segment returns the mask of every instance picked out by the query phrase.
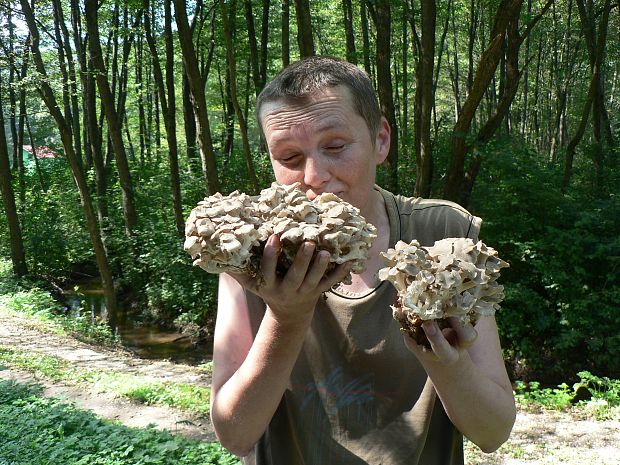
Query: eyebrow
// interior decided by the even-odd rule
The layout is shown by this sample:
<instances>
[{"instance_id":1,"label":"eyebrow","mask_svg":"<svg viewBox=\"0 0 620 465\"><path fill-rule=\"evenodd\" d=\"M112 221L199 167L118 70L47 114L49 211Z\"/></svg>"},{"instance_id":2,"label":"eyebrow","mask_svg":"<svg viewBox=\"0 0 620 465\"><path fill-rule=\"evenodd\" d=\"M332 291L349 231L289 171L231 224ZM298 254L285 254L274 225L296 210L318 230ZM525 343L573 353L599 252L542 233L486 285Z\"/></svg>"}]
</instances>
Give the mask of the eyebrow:
<instances>
[{"instance_id":1,"label":"eyebrow","mask_svg":"<svg viewBox=\"0 0 620 465\"><path fill-rule=\"evenodd\" d=\"M321 133L330 131L335 130L339 130L346 127L346 124L338 118L329 118L320 123L316 129L316 133ZM295 140L297 139L291 135L286 135L281 137L275 137L270 145L273 146L283 145ZM303 123L299 124L302 125Z\"/></svg>"}]
</instances>

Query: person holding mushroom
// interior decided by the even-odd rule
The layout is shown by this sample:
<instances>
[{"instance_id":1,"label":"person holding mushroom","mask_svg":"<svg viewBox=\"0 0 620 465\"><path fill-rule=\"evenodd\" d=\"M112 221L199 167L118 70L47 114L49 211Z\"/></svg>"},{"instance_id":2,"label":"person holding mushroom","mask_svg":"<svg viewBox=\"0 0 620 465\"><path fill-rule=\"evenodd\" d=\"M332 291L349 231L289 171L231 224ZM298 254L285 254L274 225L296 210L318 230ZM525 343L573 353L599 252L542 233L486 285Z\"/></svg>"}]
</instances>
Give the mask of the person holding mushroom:
<instances>
[{"instance_id":1,"label":"person holding mushroom","mask_svg":"<svg viewBox=\"0 0 620 465\"><path fill-rule=\"evenodd\" d=\"M463 463L463 434L487 453L496 449L508 438L515 419L514 397L503 360L494 316L483 316L474 325L455 318L443 329L432 319L421 324L429 345L419 344L401 331L390 310L397 293L392 285L376 276L384 264L381 255L398 242L415 240L423 247L449 237L477 239L481 220L454 203L393 195L375 184L377 166L385 160L390 148L390 126L380 111L371 81L361 69L340 59L314 56L287 66L266 86L257 99L256 110L276 180L283 185L298 183L310 201L330 192L357 208L366 221L375 226L377 235L368 252L365 270L352 276L350 284L341 283L350 270L350 261L328 269L331 254L310 241L303 242L287 271L277 270L283 245L281 235L273 234L267 239L260 264L260 275L230 272L220 274L217 323L215 327L211 415L216 435L224 446L250 464L294 465L299 464L391 464L450 465Z\"/></svg>"}]
</instances>

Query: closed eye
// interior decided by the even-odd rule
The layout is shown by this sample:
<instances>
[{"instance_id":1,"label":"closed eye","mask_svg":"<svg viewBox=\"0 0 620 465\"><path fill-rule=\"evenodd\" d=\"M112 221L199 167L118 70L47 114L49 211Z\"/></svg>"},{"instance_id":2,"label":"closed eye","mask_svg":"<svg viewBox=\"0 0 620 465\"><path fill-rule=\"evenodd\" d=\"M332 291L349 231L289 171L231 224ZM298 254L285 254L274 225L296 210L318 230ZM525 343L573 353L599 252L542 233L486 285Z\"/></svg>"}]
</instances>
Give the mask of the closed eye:
<instances>
[{"instance_id":1,"label":"closed eye","mask_svg":"<svg viewBox=\"0 0 620 465\"><path fill-rule=\"evenodd\" d=\"M295 163L299 160L300 156L301 155L297 154L293 153L294 154L289 154L281 156L276 159L279 163L286 164L291 164Z\"/></svg>"},{"instance_id":2,"label":"closed eye","mask_svg":"<svg viewBox=\"0 0 620 465\"><path fill-rule=\"evenodd\" d=\"M340 152L345 149L345 144L331 144L327 146L324 148L331 153L336 153Z\"/></svg>"}]
</instances>

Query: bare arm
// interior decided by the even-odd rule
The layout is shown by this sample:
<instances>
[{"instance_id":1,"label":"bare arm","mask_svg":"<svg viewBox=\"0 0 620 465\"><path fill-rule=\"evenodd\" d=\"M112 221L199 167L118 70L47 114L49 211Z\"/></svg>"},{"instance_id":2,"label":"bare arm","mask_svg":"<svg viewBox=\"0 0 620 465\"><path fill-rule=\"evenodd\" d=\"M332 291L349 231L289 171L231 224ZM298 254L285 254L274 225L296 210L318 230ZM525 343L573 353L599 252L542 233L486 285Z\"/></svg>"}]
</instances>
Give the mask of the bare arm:
<instances>
[{"instance_id":1,"label":"bare arm","mask_svg":"<svg viewBox=\"0 0 620 465\"><path fill-rule=\"evenodd\" d=\"M287 386L290 374L301 349L305 334L310 324L316 303L322 292L341 280L348 271L348 266L340 266L327 277L323 278L330 255L325 252L319 253L313 261L314 244L307 244L301 249L287 274L280 279L275 273L279 244L278 236L273 236L266 246L261 267L264 283L259 287L247 277L222 275L220 279L218 313L214 342L214 368L211 403L211 416L216 434L223 445L239 456L247 455L263 434L277 407ZM256 336L252 334L247 303L242 286L250 288L262 297L267 307Z\"/></svg>"},{"instance_id":2,"label":"bare arm","mask_svg":"<svg viewBox=\"0 0 620 465\"><path fill-rule=\"evenodd\" d=\"M424 329L431 344L432 352L425 350L407 338L405 343L418 357L431 379L449 417L455 426L468 438L486 452L492 452L507 440L514 424L516 413L512 388L503 361L496 324L494 317L482 317L476 326L476 333L469 325L464 328L455 323L451 329L440 331L435 322L424 323Z\"/></svg>"}]
</instances>

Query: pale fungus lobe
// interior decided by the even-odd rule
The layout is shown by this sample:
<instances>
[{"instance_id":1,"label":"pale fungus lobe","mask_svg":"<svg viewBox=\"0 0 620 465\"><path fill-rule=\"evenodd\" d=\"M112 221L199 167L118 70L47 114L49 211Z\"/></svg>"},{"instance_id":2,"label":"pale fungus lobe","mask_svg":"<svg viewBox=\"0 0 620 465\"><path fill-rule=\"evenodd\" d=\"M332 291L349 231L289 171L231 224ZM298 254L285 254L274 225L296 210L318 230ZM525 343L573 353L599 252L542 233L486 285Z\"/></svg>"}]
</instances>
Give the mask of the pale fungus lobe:
<instances>
[{"instance_id":1,"label":"pale fungus lobe","mask_svg":"<svg viewBox=\"0 0 620 465\"><path fill-rule=\"evenodd\" d=\"M392 307L393 317L401 324L401 329L419 344L429 345L421 325L426 320L438 320L440 327L447 327L447 317L457 317L463 322L475 323L481 316L493 315L504 297L503 286L497 283L501 268L510 266L498 257L497 251L487 246L480 241L476 242L467 238L448 238L436 242L432 247L421 247L417 241L407 243L400 241L393 248L381 254L387 266L378 271L379 280L390 281L397 290L397 303Z\"/></svg>"},{"instance_id":2,"label":"pale fungus lobe","mask_svg":"<svg viewBox=\"0 0 620 465\"><path fill-rule=\"evenodd\" d=\"M290 266L300 246L307 241L316 243L316 251L325 250L330 253L330 263L326 272L331 271L336 265L351 261L353 273L361 273L364 269L371 245L376 236L376 229L361 216L359 210L333 194L325 193L310 201L299 187L299 183L288 185L273 184L254 198L236 191L227 196L217 194L207 197L193 209L186 223L186 237L184 248L193 258L194 264L212 273L229 272L244 273L256 276L260 274L260 262L265 244L270 235L278 234L282 247L278 264L278 271L283 274ZM350 274L344 281L350 281Z\"/></svg>"}]
</instances>

